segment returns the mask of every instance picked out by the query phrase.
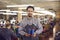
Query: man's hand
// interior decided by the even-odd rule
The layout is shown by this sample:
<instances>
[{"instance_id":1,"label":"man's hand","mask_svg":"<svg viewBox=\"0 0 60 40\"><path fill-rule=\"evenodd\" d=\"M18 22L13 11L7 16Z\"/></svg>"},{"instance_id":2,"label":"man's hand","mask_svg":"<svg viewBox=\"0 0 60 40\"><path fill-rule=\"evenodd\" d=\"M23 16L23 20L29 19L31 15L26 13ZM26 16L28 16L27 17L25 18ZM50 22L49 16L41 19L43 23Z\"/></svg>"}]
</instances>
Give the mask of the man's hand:
<instances>
[{"instance_id":1,"label":"man's hand","mask_svg":"<svg viewBox=\"0 0 60 40\"><path fill-rule=\"evenodd\" d=\"M36 33L35 32L33 36L32 34L32 37L36 37Z\"/></svg>"},{"instance_id":2,"label":"man's hand","mask_svg":"<svg viewBox=\"0 0 60 40\"><path fill-rule=\"evenodd\" d=\"M31 35L27 33L24 35L28 37Z\"/></svg>"}]
</instances>

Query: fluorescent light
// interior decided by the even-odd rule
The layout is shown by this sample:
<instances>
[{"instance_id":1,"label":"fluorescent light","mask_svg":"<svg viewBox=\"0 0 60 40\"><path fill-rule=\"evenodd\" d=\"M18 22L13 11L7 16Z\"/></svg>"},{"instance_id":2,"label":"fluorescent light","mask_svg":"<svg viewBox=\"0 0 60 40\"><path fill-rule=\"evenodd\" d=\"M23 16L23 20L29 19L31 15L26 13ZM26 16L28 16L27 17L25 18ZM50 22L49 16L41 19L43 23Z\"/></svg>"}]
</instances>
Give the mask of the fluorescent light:
<instances>
[{"instance_id":1,"label":"fluorescent light","mask_svg":"<svg viewBox=\"0 0 60 40\"><path fill-rule=\"evenodd\" d=\"M20 14L23 15L28 15L26 14Z\"/></svg>"},{"instance_id":2,"label":"fluorescent light","mask_svg":"<svg viewBox=\"0 0 60 40\"><path fill-rule=\"evenodd\" d=\"M3 13L3 15L17 15L17 13Z\"/></svg>"},{"instance_id":3,"label":"fluorescent light","mask_svg":"<svg viewBox=\"0 0 60 40\"><path fill-rule=\"evenodd\" d=\"M21 13L26 13L28 12L20 11L9 11L6 13L12 13L10 12L16 13L14 12Z\"/></svg>"},{"instance_id":4,"label":"fluorescent light","mask_svg":"<svg viewBox=\"0 0 60 40\"><path fill-rule=\"evenodd\" d=\"M51 11L44 10L42 11L35 11L37 12L49 15L53 15L51 16L55 17L55 13L49 12Z\"/></svg>"},{"instance_id":5,"label":"fluorescent light","mask_svg":"<svg viewBox=\"0 0 60 40\"><path fill-rule=\"evenodd\" d=\"M17 11L7 11L10 12L19 12Z\"/></svg>"},{"instance_id":6,"label":"fluorescent light","mask_svg":"<svg viewBox=\"0 0 60 40\"><path fill-rule=\"evenodd\" d=\"M36 11L36 12L48 14L49 13L50 15L50 12L45 10L43 11Z\"/></svg>"},{"instance_id":7,"label":"fluorescent light","mask_svg":"<svg viewBox=\"0 0 60 40\"><path fill-rule=\"evenodd\" d=\"M48 15L46 14L37 14L40 15Z\"/></svg>"},{"instance_id":8,"label":"fluorescent light","mask_svg":"<svg viewBox=\"0 0 60 40\"><path fill-rule=\"evenodd\" d=\"M9 15L13 13L11 13L4 13L2 14Z\"/></svg>"},{"instance_id":9,"label":"fluorescent light","mask_svg":"<svg viewBox=\"0 0 60 40\"><path fill-rule=\"evenodd\" d=\"M44 8L36 7L35 6L35 11L37 11L46 10Z\"/></svg>"},{"instance_id":10,"label":"fluorescent light","mask_svg":"<svg viewBox=\"0 0 60 40\"><path fill-rule=\"evenodd\" d=\"M1 11L11 11L9 10L5 9L7 10L3 9L5 10L0 10Z\"/></svg>"},{"instance_id":11,"label":"fluorescent light","mask_svg":"<svg viewBox=\"0 0 60 40\"><path fill-rule=\"evenodd\" d=\"M26 9L26 7L22 8L17 8L20 9Z\"/></svg>"},{"instance_id":12,"label":"fluorescent light","mask_svg":"<svg viewBox=\"0 0 60 40\"><path fill-rule=\"evenodd\" d=\"M26 5L28 4L23 4L25 5L8 5L5 7L24 7L31 6L35 6L31 4Z\"/></svg>"},{"instance_id":13,"label":"fluorescent light","mask_svg":"<svg viewBox=\"0 0 60 40\"><path fill-rule=\"evenodd\" d=\"M21 13L25 13L26 14L28 12L20 11L18 12Z\"/></svg>"}]
</instances>

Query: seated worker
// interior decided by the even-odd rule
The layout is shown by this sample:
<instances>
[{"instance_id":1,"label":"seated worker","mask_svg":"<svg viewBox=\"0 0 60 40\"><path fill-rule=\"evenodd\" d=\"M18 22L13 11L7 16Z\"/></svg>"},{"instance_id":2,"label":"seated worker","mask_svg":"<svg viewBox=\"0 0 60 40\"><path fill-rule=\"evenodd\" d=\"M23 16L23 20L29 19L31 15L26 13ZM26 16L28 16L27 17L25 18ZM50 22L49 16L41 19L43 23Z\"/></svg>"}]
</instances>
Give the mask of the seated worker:
<instances>
[{"instance_id":1,"label":"seated worker","mask_svg":"<svg viewBox=\"0 0 60 40\"><path fill-rule=\"evenodd\" d=\"M19 32L23 37L23 40L39 40L39 34L42 33L43 29L42 24L40 24L40 20L38 18L34 18L33 15L34 11L34 7L32 6L28 6L26 10L27 10L27 12L28 16L24 18L23 19L20 23Z\"/></svg>"}]
</instances>

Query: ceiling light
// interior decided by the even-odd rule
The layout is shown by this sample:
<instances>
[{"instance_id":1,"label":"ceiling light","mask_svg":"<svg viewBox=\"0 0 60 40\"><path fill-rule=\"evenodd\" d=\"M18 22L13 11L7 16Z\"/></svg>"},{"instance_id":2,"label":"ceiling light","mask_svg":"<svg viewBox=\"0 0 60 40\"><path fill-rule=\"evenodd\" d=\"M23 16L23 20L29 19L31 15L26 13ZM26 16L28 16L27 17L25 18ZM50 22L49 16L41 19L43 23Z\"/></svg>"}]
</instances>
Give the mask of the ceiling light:
<instances>
[{"instance_id":1,"label":"ceiling light","mask_svg":"<svg viewBox=\"0 0 60 40\"><path fill-rule=\"evenodd\" d=\"M24 7L31 6L35 6L31 4L27 4L29 5L23 4L25 5L8 5L5 7Z\"/></svg>"},{"instance_id":2,"label":"ceiling light","mask_svg":"<svg viewBox=\"0 0 60 40\"><path fill-rule=\"evenodd\" d=\"M11 10L7 10L3 9L5 10L0 10L1 11L9 11Z\"/></svg>"}]
</instances>

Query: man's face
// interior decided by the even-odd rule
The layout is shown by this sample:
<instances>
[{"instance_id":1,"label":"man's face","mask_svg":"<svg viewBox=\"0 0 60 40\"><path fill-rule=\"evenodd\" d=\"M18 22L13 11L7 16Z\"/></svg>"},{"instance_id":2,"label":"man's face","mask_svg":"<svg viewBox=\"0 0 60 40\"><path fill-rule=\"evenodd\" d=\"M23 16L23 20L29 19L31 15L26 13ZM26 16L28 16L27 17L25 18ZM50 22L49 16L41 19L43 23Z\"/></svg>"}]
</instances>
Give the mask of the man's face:
<instances>
[{"instance_id":1,"label":"man's face","mask_svg":"<svg viewBox=\"0 0 60 40\"><path fill-rule=\"evenodd\" d=\"M34 10L32 8L28 8L27 12L29 17L32 17Z\"/></svg>"}]
</instances>

